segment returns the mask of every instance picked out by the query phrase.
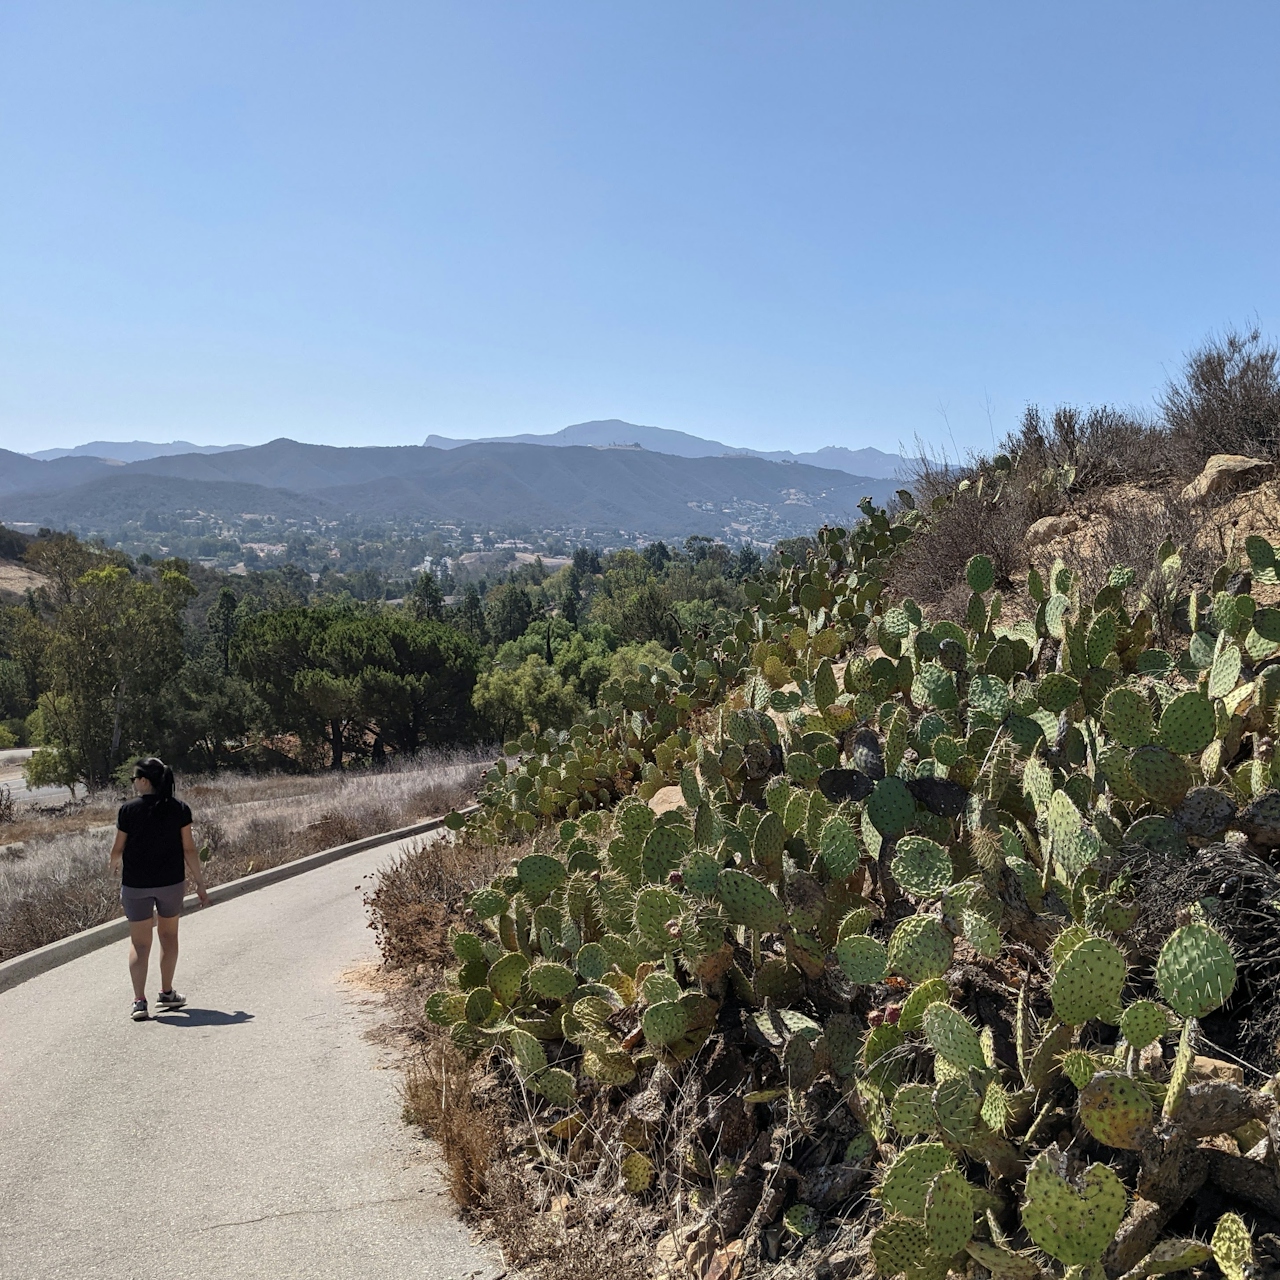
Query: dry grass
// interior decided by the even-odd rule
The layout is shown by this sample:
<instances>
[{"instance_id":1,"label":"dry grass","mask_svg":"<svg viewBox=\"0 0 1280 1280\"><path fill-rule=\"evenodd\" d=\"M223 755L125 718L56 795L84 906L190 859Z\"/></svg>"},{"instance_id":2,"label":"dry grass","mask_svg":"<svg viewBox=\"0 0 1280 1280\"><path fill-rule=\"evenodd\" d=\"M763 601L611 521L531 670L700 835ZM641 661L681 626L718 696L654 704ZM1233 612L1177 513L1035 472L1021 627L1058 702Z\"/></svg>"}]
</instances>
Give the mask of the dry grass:
<instances>
[{"instance_id":1,"label":"dry grass","mask_svg":"<svg viewBox=\"0 0 1280 1280\"><path fill-rule=\"evenodd\" d=\"M406 825L465 804L473 796L486 758L467 751L426 755L379 772L257 777L233 775L195 780L178 793L194 810L193 835L197 845L208 845L211 855L205 869L209 883L220 883L342 843ZM120 915L118 879L107 868L117 797L102 796L46 815L23 809L21 821L4 827L4 839L26 841L19 853L0 856L0 959L9 958Z\"/></svg>"}]
</instances>

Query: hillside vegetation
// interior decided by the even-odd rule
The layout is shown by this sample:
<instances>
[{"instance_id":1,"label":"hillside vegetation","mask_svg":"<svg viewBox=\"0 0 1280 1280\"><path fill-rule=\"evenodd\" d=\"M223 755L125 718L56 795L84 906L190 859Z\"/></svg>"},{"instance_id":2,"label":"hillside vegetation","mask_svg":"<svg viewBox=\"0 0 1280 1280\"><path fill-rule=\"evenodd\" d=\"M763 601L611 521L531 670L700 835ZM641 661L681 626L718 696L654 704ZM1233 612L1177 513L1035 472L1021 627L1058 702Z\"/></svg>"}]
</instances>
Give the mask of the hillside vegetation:
<instances>
[{"instance_id":1,"label":"hillside vegetation","mask_svg":"<svg viewBox=\"0 0 1280 1280\"><path fill-rule=\"evenodd\" d=\"M1203 459L1226 442L1176 425L1164 428L1099 420L1039 430L1047 448L1078 442L1068 459L1036 458L1032 418L1020 454L977 463L960 487L831 529L747 589L744 609L602 691L602 706L568 730L522 735L487 778L477 818L453 821L463 848L499 872L460 901L450 942L456 962L425 1008L439 1032L418 1077L452 1086L492 1148L447 1142L458 1187L496 1218L513 1262L562 1276L607 1249L616 1274L647 1274L656 1258L674 1274L726 1277L780 1264L787 1275L1121 1279L1211 1268L1239 1280L1268 1265L1280 1219L1273 1070L1277 1031L1280 805L1274 750L1280 694L1280 611L1263 602L1277 584L1276 545L1255 535L1197 572L1192 549L1162 536L1141 560L1096 571L1026 548L1002 562L980 550L963 561L961 586L940 579L930 609L897 588L976 511L995 528L1004 503L1067 502L1091 459L1087 440L1134 433L1134 460L1151 454L1151 432ZM447 1136L450 1108L411 1092L413 1114ZM555 1207L532 1228L511 1205ZM1107 482L1156 482L1150 463ZM1008 609L999 582L1018 575L1017 608Z\"/></svg>"}]
</instances>

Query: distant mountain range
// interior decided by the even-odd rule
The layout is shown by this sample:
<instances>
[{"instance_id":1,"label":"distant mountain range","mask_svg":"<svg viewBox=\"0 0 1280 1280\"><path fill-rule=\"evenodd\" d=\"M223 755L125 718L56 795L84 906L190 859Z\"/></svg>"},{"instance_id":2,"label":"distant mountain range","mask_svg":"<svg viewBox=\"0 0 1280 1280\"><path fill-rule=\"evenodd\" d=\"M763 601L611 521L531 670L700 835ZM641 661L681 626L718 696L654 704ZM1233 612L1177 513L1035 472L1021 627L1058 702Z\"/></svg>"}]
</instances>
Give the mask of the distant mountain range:
<instances>
[{"instance_id":1,"label":"distant mountain range","mask_svg":"<svg viewBox=\"0 0 1280 1280\"><path fill-rule=\"evenodd\" d=\"M184 441L157 443L141 441L123 442L94 441L67 449L48 449L25 455L38 460L49 461L67 457L92 457L121 462L141 461L156 457L194 453L207 454L239 450L247 447L239 444L200 446Z\"/></svg>"},{"instance_id":2,"label":"distant mountain range","mask_svg":"<svg viewBox=\"0 0 1280 1280\"><path fill-rule=\"evenodd\" d=\"M515 526L595 535L621 531L654 537L681 538L693 532L764 541L856 518L856 503L866 494L882 503L896 487L891 479L737 453L693 455L630 447L615 448L497 442L459 442L448 448L426 446L337 448L279 439L264 445L220 452L174 454L125 463L76 454L46 461L0 450L0 521L107 533L146 514L214 514L234 523L250 513L297 521L467 523L493 529Z\"/></svg>"},{"instance_id":3,"label":"distant mountain range","mask_svg":"<svg viewBox=\"0 0 1280 1280\"><path fill-rule=\"evenodd\" d=\"M909 464L901 455L869 447L853 450L838 446L828 446L813 452L765 451L737 448L675 430L634 424L612 419L575 424L548 435L525 434L469 440L429 435L423 443L428 447L451 449L475 443L515 443L557 446L623 447L635 444L646 450L689 458L725 456L748 456L773 461L803 463L872 478L890 479L905 474Z\"/></svg>"}]
</instances>

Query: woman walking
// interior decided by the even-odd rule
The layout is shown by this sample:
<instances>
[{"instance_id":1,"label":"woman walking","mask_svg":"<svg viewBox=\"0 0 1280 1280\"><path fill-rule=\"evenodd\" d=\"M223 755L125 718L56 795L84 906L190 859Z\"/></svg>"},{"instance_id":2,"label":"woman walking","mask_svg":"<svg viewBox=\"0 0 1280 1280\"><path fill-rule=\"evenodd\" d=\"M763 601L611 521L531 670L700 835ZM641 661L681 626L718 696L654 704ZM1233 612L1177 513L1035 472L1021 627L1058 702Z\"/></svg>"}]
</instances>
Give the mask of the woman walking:
<instances>
[{"instance_id":1,"label":"woman walking","mask_svg":"<svg viewBox=\"0 0 1280 1280\"><path fill-rule=\"evenodd\" d=\"M132 783L137 797L121 806L118 814L117 833L110 855L112 869L122 869L121 901L130 926L129 970L135 995L131 1017L138 1022L149 1017L145 991L154 917L159 938L161 990L156 1000L160 1009L181 1009L187 1000L174 989L173 982L178 955L178 924L188 875L195 885L202 906L209 904L201 867L191 834L192 813L188 806L174 797L174 771L154 757L137 762Z\"/></svg>"}]
</instances>

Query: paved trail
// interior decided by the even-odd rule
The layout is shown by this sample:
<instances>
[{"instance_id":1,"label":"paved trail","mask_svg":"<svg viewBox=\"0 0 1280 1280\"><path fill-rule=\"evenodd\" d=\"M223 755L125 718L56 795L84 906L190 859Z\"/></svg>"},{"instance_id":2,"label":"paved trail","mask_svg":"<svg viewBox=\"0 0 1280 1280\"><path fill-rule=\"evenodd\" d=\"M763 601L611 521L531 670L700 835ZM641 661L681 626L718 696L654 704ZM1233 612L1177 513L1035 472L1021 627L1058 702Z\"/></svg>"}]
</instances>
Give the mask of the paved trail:
<instances>
[{"instance_id":1,"label":"paved trail","mask_svg":"<svg viewBox=\"0 0 1280 1280\"><path fill-rule=\"evenodd\" d=\"M239 1280L296 1277L312 1280L463 1280L497 1275L497 1258L474 1247L456 1219L426 1149L399 1121L395 1071L361 1033L377 1023L377 1008L339 980L345 971L376 956L361 899L365 880L398 847L389 844L185 917L177 985L190 999L188 1009L136 1025L128 1020L127 942L113 944L0 994L0 1276L37 1280ZM155 1004L158 951L153 949L149 996Z\"/></svg>"}]
</instances>

